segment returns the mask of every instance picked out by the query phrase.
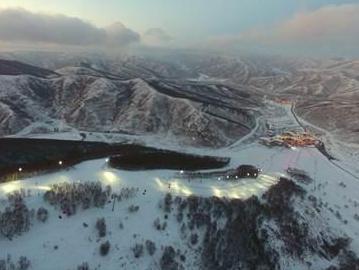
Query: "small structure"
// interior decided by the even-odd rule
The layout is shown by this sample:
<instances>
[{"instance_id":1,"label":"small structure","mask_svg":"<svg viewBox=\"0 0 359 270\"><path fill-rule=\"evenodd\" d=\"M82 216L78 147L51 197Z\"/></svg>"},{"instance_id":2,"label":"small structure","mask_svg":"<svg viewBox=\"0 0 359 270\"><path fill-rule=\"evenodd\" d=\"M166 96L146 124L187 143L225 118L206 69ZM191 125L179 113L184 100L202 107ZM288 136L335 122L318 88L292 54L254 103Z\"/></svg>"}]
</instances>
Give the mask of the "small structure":
<instances>
[{"instance_id":1,"label":"small structure","mask_svg":"<svg viewBox=\"0 0 359 270\"><path fill-rule=\"evenodd\" d=\"M240 165L239 168L238 166L230 176L231 179L236 178L234 179L243 178L257 178L261 170L256 167L252 165Z\"/></svg>"},{"instance_id":2,"label":"small structure","mask_svg":"<svg viewBox=\"0 0 359 270\"><path fill-rule=\"evenodd\" d=\"M178 176L181 177L185 177L189 178L190 177L194 179L197 178L203 179L208 178L214 178L214 177L221 181L222 180L238 180L242 178L257 178L261 172L262 170L252 165L248 165L244 164L245 165L241 165L234 169L224 170L219 171L203 172L198 171L194 172L189 172L179 173Z\"/></svg>"},{"instance_id":3,"label":"small structure","mask_svg":"<svg viewBox=\"0 0 359 270\"><path fill-rule=\"evenodd\" d=\"M307 132L290 131L286 131L279 135L278 135L271 137L264 137L260 139L260 142L265 145L270 146L280 146L293 147L297 147L316 146L320 141L318 138L311 134Z\"/></svg>"}]
</instances>

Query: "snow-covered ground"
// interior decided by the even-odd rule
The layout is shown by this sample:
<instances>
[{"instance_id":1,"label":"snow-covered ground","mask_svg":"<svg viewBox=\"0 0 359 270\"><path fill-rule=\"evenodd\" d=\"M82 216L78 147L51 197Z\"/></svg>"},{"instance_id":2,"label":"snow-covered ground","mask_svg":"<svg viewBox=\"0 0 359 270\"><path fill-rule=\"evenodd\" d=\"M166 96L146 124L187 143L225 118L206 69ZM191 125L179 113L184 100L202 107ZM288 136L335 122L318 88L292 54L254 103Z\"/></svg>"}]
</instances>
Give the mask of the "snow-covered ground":
<instances>
[{"instance_id":1,"label":"snow-covered ground","mask_svg":"<svg viewBox=\"0 0 359 270\"><path fill-rule=\"evenodd\" d=\"M178 178L173 171L130 172L108 169L105 159L100 159L81 163L71 169L37 177L6 183L0 185L0 197L4 199L8 193L21 189L30 190L32 194L26 200L28 207L36 209L45 204L50 211L50 217L48 222L44 224L36 223L29 232L10 241L0 239L0 258L5 258L8 253L16 258L25 254L32 262L35 269L48 269L49 265L44 262L44 258L51 256L52 269L69 269L85 261L94 266L99 264L103 265L101 269L114 269L110 267L124 265L125 269L134 269L143 265L149 265L153 262L158 262L159 258L147 256L140 259L134 259L131 249L135 244L149 240L162 245L173 245L186 250L185 243L181 242L177 222L169 218L166 232L157 232L153 225L155 218L159 217L163 220L163 211L157 206L168 191L174 195L187 196L193 194L201 196L225 196L245 199L252 195L260 195L277 181L275 177L268 175L262 175L256 180L248 179L239 183L218 181L218 179L192 180ZM104 185L111 185L114 192L124 187L131 187L138 188L137 197L115 204L115 211L112 213L112 203L107 204L104 209L92 209L80 212L71 217L59 219L58 215L62 213L43 202L42 195L45 191L50 189L50 185L56 183L78 181L94 181L99 179ZM108 238L113 246L112 255L104 259L98 253L98 246L94 224L99 217L105 217L109 233ZM131 204L140 206L138 213L129 213L127 209ZM1 209L5 207L5 199L0 204ZM84 222L90 225L87 229L82 226ZM119 229L120 221L124 226L123 230ZM54 246L58 246L58 250L54 250Z\"/></svg>"},{"instance_id":2,"label":"snow-covered ground","mask_svg":"<svg viewBox=\"0 0 359 270\"><path fill-rule=\"evenodd\" d=\"M29 232L15 238L11 241L0 239L0 258L5 258L9 253L15 258L25 254L31 261L34 269L75 269L77 265L87 261L93 268L106 269L158 269L158 262L162 253L158 251L152 256L146 254L140 258L134 258L131 248L136 244L150 240L155 242L159 251L162 246L171 245L186 252L186 269L192 269L196 259L187 240L182 239L178 223L171 214L166 221L168 225L166 231L157 231L152 224L157 217L165 222L163 210L159 209L159 203L167 193L182 196L196 195L205 197L214 196L245 199L253 195L259 196L278 181L279 176L285 176L285 171L289 166L305 170L314 179L313 183L302 186L322 201L326 209L321 212L322 218L330 224L341 234L345 234L353 240L351 246L355 252L359 254L359 222L354 216L359 213L359 181L354 177L337 168L315 148L302 148L290 149L277 147L269 148L254 142L245 144L240 142L224 149L213 150L205 149L185 149L200 153L231 157L230 168L236 167L241 164L253 164L264 170L258 179L245 179L239 182L228 182L216 179L188 179L176 171L163 170L143 171L122 171L108 168L105 158L81 163L72 168L54 173L6 183L0 184L0 210L4 209L6 194L22 188L31 191L31 195L26 198L27 206L34 209L44 205L51 212L46 224L35 221ZM137 196L116 204L113 212L111 202L102 209L94 208L78 212L75 216L58 219L59 211L43 201L42 194L49 189L51 184L62 182L93 181L100 180L105 185L111 185L114 192L126 187L138 188ZM108 231L106 238L111 242L110 255L101 258L98 251L99 244L104 241L97 238L95 226L96 220L101 217L105 217ZM272 107L267 117L283 127L296 125L289 108ZM139 205L139 212L129 213L128 209L129 205ZM119 229L121 222L124 229ZM83 223L89 224L84 228ZM314 228L318 224L311 224Z\"/></svg>"}]
</instances>

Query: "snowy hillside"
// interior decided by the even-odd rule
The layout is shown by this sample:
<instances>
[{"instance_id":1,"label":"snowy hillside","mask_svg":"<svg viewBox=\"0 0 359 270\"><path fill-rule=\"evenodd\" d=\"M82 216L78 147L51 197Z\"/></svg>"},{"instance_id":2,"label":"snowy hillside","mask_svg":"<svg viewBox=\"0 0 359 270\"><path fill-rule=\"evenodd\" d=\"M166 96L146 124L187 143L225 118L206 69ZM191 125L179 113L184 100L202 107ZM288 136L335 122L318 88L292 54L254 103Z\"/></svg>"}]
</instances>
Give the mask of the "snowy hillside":
<instances>
[{"instance_id":1,"label":"snowy hillside","mask_svg":"<svg viewBox=\"0 0 359 270\"><path fill-rule=\"evenodd\" d=\"M227 145L237 138L249 133L254 124L254 116L260 101L248 95L244 96L239 94L233 89L229 89L222 85L191 82L187 81L175 81L171 82L153 78L149 81L139 78L128 80L122 80L112 74L85 67L69 67L58 70L56 75L45 78L27 75L8 76L10 75L0 75L0 134L4 135L42 133L48 133L68 131L75 131L134 134L141 135L162 134L163 136L172 135L190 144L213 146Z\"/></svg>"},{"instance_id":2,"label":"snowy hillside","mask_svg":"<svg viewBox=\"0 0 359 270\"><path fill-rule=\"evenodd\" d=\"M252 164L264 169L258 179L243 179L236 181L214 178L190 178L178 171L157 170L149 171L129 171L110 169L105 159L84 162L74 167L54 173L0 184L1 212L4 213L11 202L5 197L15 191L23 190L24 202L29 209L35 209L34 217L30 219L30 226L13 234L11 241L2 235L0 239L0 263L10 265L22 256L22 263L31 262L32 269L234 269L238 267L244 269L354 269L358 269L359 239L358 195L359 179L338 168L315 148L271 148L258 144L255 140L257 135L255 131L251 134L252 143L240 143L219 150L191 149L202 154L215 154L232 157L229 167L233 168L241 164ZM296 121L288 108L269 103L267 117L284 128L293 125ZM99 181L104 189L102 195L91 200L85 206L80 194L84 184ZM77 190L71 200L80 202L76 207L63 200L62 183L74 184L65 186L68 191ZM286 173L288 167L304 170L309 175L307 179L297 178ZM49 214L44 218L43 210L38 214L39 207L45 207ZM12 257L5 261L9 253Z\"/></svg>"}]
</instances>

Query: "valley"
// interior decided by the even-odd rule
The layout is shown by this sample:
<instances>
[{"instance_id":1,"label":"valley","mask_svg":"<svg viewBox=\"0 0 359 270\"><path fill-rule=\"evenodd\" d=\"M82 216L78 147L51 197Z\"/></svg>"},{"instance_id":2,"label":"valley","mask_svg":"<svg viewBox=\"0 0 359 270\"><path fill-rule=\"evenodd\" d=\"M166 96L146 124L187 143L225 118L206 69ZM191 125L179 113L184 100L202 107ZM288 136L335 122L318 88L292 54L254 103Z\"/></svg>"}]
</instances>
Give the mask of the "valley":
<instances>
[{"instance_id":1,"label":"valley","mask_svg":"<svg viewBox=\"0 0 359 270\"><path fill-rule=\"evenodd\" d=\"M0 270L359 270L359 0L262 1L238 0L157 1L34 0L0 0Z\"/></svg>"},{"instance_id":2,"label":"valley","mask_svg":"<svg viewBox=\"0 0 359 270\"><path fill-rule=\"evenodd\" d=\"M309 83L307 97L298 94L311 79L297 77L300 68L308 68L308 63L291 63L279 61L264 65L261 59L230 60L218 57L208 61L200 56L189 59L182 56L172 65L152 60L134 59L92 64L78 64L71 67L57 66L53 72L8 61L6 65L14 65L14 74L0 74L1 169L0 200L0 264L9 267L30 262L33 269L111 269L115 267L127 269L227 269L231 265L240 265L245 269L311 269L354 269L358 265L359 243L358 189L359 185L356 154L353 140L341 141L341 130L337 125L333 133L306 112L317 114L321 102L309 105L313 86ZM313 145L266 146L261 143L262 137L293 132L311 132L322 143L320 148ZM242 165L250 165L260 169L257 177L237 178L229 175ZM324 100L328 95L318 91L313 94ZM51 265L41 258L50 257Z\"/></svg>"},{"instance_id":3,"label":"valley","mask_svg":"<svg viewBox=\"0 0 359 270\"><path fill-rule=\"evenodd\" d=\"M49 212L48 220L44 223L33 221L29 232L24 232L10 240L1 239L2 250L16 258L25 255L36 269L48 269L49 265L42 261L43 256L51 257L59 269L72 269L77 265L86 264L95 269L107 269L111 266L116 265L125 269L142 267L146 264L146 269L167 269L163 256L170 247L175 247L175 253L169 263L186 269L214 263L204 259L206 225L191 226L191 211L180 220L176 214L177 200L210 200L217 198L225 203L250 202L254 196L264 200L290 177L286 171L289 167L304 170L312 178L312 182L304 183L292 179L305 196L288 201L292 213L296 213L295 220L308 228L304 241L315 241L310 244L302 242L300 254L296 255L289 253L285 246L290 244L278 227L282 221L267 221L260 226L266 230L270 237L263 241L265 256L273 256L274 250L277 255L268 261L263 257L261 261L266 268L275 265L282 268L299 269L308 269L308 264L314 264L316 269L325 269L335 263L338 257L340 261L344 260L339 253L329 254L321 245L347 237L350 241L350 246L345 245L342 250L351 248L355 253L359 252L358 232L359 224L357 217L359 202L356 198L356 191L359 187L359 180L338 169L323 155L315 148L307 147L294 149L278 147L269 148L258 143L258 139L266 127L259 127L243 140L226 147L215 150L206 148L181 147L183 151L205 155L229 156L231 160L226 168L234 168L241 164L253 164L263 170L257 180L248 178L228 181L223 178L204 179L193 177L189 178L179 170L130 170L116 169L109 167L105 158L82 162L75 166L50 173L0 184L1 207L7 206L6 196L17 191L25 193L24 201L31 208L46 207ZM54 207L43 201L43 195L55 186L65 183L72 185L80 185L97 181L104 187L110 186L111 197L101 208L79 209L74 214L64 215L58 207ZM277 123L279 129L290 129L298 123L288 106L269 102L266 106L266 119ZM103 237L96 236L95 227L96 219L103 217L106 222L107 234ZM98 245L107 240L112 245L106 258L97 253ZM156 242L156 251L152 255L144 251L135 251L145 245L146 241ZM240 254L226 258L250 266L250 257L244 257ZM228 226L229 220L223 216L216 219L218 226ZM117 201L115 194L121 194L126 191L131 191L129 198ZM166 198L173 198L167 211ZM285 192L289 194L289 190L284 189L276 192ZM196 236L199 244L190 239ZM71 250L64 248L71 245ZM163 197L165 204L160 203ZM222 260L215 263L226 263Z\"/></svg>"}]
</instances>

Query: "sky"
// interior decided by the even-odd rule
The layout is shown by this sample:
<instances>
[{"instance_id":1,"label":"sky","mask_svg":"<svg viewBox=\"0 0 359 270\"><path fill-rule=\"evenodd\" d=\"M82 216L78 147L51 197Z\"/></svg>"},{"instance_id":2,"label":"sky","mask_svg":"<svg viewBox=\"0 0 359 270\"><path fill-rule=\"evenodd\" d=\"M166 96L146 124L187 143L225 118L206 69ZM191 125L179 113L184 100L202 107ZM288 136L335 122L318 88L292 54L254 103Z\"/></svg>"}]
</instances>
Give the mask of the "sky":
<instances>
[{"instance_id":1,"label":"sky","mask_svg":"<svg viewBox=\"0 0 359 270\"><path fill-rule=\"evenodd\" d=\"M135 43L142 43L153 46L185 46L233 48L251 47L266 48L270 50L289 51L294 50L307 52L308 50L319 51L319 47L326 47L320 52L334 52L341 48L340 53L353 53L359 42L359 38L353 38L359 28L359 23L354 13L359 10L359 0L214 0L58 0L0 0L0 40L8 42L32 42L36 39L47 43L81 45L87 43L91 45L118 44L123 47ZM50 31L50 26L61 28L58 32L62 33L74 23L73 31L65 37L63 42L52 33L49 38L47 34L41 35L37 33L24 33L27 38L21 38L21 28L27 25L33 25L39 27L38 31ZM17 21L10 21L17 26L13 29L8 21L12 15L24 20L23 25ZM72 42L71 39L76 35L76 31L82 32L79 39ZM10 32L19 31L19 36L14 38ZM50 21L49 27L40 26L44 22ZM299 36L301 40L293 36L292 31ZM80 19L77 23L70 20L74 18ZM40 16L42 20L32 23L37 20L36 16ZM313 27L316 32L310 32ZM14 11L21 12L20 16ZM322 18L316 21L315 17ZM311 24L307 25L308 20Z\"/></svg>"}]
</instances>

